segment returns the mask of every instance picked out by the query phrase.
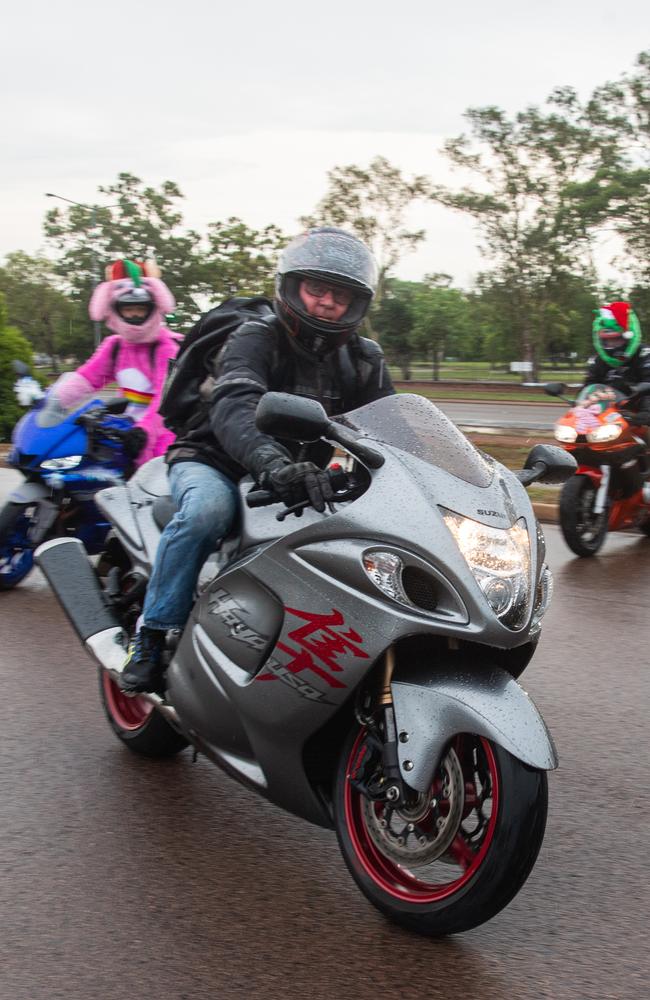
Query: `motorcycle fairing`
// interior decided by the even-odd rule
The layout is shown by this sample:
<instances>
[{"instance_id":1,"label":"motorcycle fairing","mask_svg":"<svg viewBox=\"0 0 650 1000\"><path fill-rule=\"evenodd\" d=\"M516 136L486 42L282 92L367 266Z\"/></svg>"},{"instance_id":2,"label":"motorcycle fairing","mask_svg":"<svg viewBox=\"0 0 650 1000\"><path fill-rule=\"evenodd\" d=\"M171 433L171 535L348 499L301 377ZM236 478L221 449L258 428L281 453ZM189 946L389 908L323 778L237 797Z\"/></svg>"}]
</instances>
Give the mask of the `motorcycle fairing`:
<instances>
[{"instance_id":1,"label":"motorcycle fairing","mask_svg":"<svg viewBox=\"0 0 650 1000\"><path fill-rule=\"evenodd\" d=\"M259 544L249 558L221 571L198 599L167 674L169 698L187 730L199 735L214 759L246 781L254 780L259 790L282 807L320 825L329 825L329 816L308 778L303 757L306 743L343 707L388 647L408 635L444 635L509 649L530 641L526 629L512 632L495 619L444 521L438 505L500 528L523 516L529 526L532 580L536 581L540 570L535 521L525 489L511 477L504 494L503 478L510 475L497 466L489 487L462 483L436 467L426 465L416 479L390 447L384 445L385 464L373 473L372 487L358 499L322 516L311 510L301 519L265 517L262 529L252 525L266 511L242 509L243 535ZM438 615L429 615L394 603L368 581L359 559L364 548L381 547L407 550L415 561L430 567L444 595ZM255 618L255 587L264 588L271 609L277 601L279 631L266 659L260 656L257 672L251 673L256 638L248 633L248 643L229 636L226 650L223 640L224 625L210 608L234 598L241 623L265 641L277 626L271 610ZM389 501L396 480L400 481L400 504ZM508 736L514 751L523 746L517 732ZM482 688L468 700L469 707L480 704ZM469 708L456 717L466 730ZM522 695L521 705L531 717L529 701ZM517 685L503 670L497 675ZM516 705L508 687L511 709ZM261 543L272 531L276 537ZM243 585L244 575L254 583ZM427 732L433 727L423 718Z\"/></svg>"},{"instance_id":2,"label":"motorcycle fairing","mask_svg":"<svg viewBox=\"0 0 650 1000\"><path fill-rule=\"evenodd\" d=\"M433 662L429 667L404 665L396 673L391 686L398 739L397 750L403 780L417 792L425 792L431 785L444 748L458 733L469 733L488 738L531 767L546 770L555 769L558 764L557 753L551 736L533 701L508 673L501 668L484 663L473 665L466 661L459 666L450 652L448 663Z\"/></svg>"}]
</instances>

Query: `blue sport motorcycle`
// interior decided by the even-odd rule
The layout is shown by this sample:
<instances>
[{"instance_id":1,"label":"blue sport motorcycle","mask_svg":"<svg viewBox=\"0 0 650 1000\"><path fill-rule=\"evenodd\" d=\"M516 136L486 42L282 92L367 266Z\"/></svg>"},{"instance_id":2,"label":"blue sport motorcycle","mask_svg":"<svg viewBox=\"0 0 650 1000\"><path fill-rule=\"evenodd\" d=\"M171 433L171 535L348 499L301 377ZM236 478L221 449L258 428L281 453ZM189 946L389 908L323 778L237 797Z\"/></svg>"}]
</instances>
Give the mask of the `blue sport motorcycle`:
<instances>
[{"instance_id":1,"label":"blue sport motorcycle","mask_svg":"<svg viewBox=\"0 0 650 1000\"><path fill-rule=\"evenodd\" d=\"M13 364L19 377L14 388L19 401L30 408L15 426L7 463L21 472L26 481L11 493L6 504L0 510L0 591L12 589L25 578L32 568L34 549L44 541L58 537L80 538L89 554L101 553L110 525L93 502L96 491L121 482L133 472L133 459L129 456L128 436L134 425L130 417L122 415L128 403L123 398L106 401L93 399L72 412L64 410L54 395L44 395L37 382L28 375L26 366L19 362Z\"/></svg>"}]
</instances>

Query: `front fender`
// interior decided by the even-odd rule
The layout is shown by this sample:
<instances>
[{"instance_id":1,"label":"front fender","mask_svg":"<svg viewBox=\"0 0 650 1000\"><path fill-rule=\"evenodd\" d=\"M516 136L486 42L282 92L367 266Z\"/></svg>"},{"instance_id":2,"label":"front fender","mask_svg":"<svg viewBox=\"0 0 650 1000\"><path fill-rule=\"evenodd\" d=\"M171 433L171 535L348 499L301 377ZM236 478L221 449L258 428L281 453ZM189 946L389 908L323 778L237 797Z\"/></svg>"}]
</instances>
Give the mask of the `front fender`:
<instances>
[{"instance_id":1,"label":"front fender","mask_svg":"<svg viewBox=\"0 0 650 1000\"><path fill-rule=\"evenodd\" d=\"M418 666L397 669L391 687L398 738L397 745L402 779L417 792L424 792L430 787L446 744L458 733L470 733L485 737L501 746L525 764L538 769L551 770L557 767L558 759L552 738L538 710L527 694L505 670L490 664L469 665L465 662L454 666L446 665L431 667Z\"/></svg>"},{"instance_id":2,"label":"front fender","mask_svg":"<svg viewBox=\"0 0 650 1000\"><path fill-rule=\"evenodd\" d=\"M49 498L51 494L51 489L39 482L24 482L9 494L8 501L12 503L25 504Z\"/></svg>"}]
</instances>

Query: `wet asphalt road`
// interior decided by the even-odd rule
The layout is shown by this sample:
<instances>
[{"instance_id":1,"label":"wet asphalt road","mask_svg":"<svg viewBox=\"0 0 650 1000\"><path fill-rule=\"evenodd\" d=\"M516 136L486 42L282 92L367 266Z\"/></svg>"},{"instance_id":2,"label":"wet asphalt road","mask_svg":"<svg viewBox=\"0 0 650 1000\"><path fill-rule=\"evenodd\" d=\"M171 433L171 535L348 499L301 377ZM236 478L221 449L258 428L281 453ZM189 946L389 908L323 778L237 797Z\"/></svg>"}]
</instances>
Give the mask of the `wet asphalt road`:
<instances>
[{"instance_id":1,"label":"wet asphalt road","mask_svg":"<svg viewBox=\"0 0 650 1000\"><path fill-rule=\"evenodd\" d=\"M165 763L134 758L113 736L99 709L96 674L38 572L13 592L0 595L0 696L3 712L0 748L0 993L1 1000L106 1000L160 996L175 1000L211 998L443 998L447 1000L545 998L643 998L648 996L650 884L647 814L650 807L648 712L650 689L650 542L635 535L611 536L602 555L588 562L571 558L554 526L545 529L557 588L538 653L523 678L558 742L562 767L550 777L550 811L546 837L537 865L518 897L488 925L438 943L415 937L390 925L364 901L346 872L333 835L282 813L201 759L193 765L189 751ZM1 471L0 498L13 477Z\"/></svg>"}]
</instances>

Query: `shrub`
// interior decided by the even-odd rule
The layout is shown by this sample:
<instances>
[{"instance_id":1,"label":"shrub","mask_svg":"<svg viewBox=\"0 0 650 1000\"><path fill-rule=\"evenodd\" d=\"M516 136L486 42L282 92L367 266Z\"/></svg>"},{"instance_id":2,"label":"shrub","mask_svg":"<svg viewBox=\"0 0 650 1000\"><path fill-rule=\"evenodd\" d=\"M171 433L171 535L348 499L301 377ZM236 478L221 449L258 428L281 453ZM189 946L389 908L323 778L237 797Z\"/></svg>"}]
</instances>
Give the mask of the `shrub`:
<instances>
[{"instance_id":1,"label":"shrub","mask_svg":"<svg viewBox=\"0 0 650 1000\"><path fill-rule=\"evenodd\" d=\"M14 426L17 421L24 412L17 402L13 389L17 377L11 365L12 360L20 360L31 366L32 362L32 350L29 343L17 328L7 325L7 314L4 296L0 295L0 442L9 440Z\"/></svg>"}]
</instances>

